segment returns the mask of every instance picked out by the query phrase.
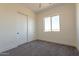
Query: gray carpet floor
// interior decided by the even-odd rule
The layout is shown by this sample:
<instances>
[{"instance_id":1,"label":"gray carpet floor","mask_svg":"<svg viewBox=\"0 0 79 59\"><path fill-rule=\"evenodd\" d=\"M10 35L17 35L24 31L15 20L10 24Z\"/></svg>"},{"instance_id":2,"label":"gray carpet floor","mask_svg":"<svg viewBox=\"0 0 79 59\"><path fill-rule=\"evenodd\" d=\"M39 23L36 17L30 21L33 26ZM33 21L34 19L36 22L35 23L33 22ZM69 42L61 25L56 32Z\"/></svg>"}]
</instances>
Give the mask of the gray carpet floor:
<instances>
[{"instance_id":1,"label":"gray carpet floor","mask_svg":"<svg viewBox=\"0 0 79 59\"><path fill-rule=\"evenodd\" d=\"M7 51L3 53L7 53L7 55L3 54L1 55L4 56L78 56L79 54L79 53L75 47L63 45L62 44L52 43L39 40L36 40L28 43L26 43L15 48Z\"/></svg>"}]
</instances>

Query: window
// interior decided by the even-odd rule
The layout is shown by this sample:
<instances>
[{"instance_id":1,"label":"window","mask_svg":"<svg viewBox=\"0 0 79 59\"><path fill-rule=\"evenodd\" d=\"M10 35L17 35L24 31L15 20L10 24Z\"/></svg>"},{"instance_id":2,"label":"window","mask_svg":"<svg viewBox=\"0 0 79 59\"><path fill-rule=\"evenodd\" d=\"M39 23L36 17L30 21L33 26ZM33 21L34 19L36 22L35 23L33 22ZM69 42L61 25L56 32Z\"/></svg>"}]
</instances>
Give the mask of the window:
<instances>
[{"instance_id":1,"label":"window","mask_svg":"<svg viewBox=\"0 0 79 59\"><path fill-rule=\"evenodd\" d=\"M55 16L49 17L45 17L44 20L44 31L47 32L56 31L60 31L60 26L59 19L59 15Z\"/></svg>"},{"instance_id":2,"label":"window","mask_svg":"<svg viewBox=\"0 0 79 59\"><path fill-rule=\"evenodd\" d=\"M44 21L45 23L44 22L45 26L44 25L45 29L45 32L50 31L51 31L51 25L50 27L51 23L50 17L46 17Z\"/></svg>"}]
</instances>

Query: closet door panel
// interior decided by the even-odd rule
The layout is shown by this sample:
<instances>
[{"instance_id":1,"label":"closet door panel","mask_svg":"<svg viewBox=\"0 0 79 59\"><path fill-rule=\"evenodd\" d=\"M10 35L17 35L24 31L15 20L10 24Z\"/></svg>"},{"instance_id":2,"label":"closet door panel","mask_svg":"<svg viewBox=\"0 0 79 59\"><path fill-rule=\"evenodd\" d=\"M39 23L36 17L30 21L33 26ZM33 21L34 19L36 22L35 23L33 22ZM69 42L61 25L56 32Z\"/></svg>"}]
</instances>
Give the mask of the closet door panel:
<instances>
[{"instance_id":1,"label":"closet door panel","mask_svg":"<svg viewBox=\"0 0 79 59\"><path fill-rule=\"evenodd\" d=\"M33 40L34 40L34 34L35 36L34 31L34 22L33 18L32 18L28 16L28 40L29 42Z\"/></svg>"},{"instance_id":2,"label":"closet door panel","mask_svg":"<svg viewBox=\"0 0 79 59\"><path fill-rule=\"evenodd\" d=\"M27 24L28 24L27 20L27 16L19 13L17 13L17 19L16 23L17 21L16 32L16 36L17 44L19 45L27 42L28 40L28 30L27 26L28 28Z\"/></svg>"}]
</instances>

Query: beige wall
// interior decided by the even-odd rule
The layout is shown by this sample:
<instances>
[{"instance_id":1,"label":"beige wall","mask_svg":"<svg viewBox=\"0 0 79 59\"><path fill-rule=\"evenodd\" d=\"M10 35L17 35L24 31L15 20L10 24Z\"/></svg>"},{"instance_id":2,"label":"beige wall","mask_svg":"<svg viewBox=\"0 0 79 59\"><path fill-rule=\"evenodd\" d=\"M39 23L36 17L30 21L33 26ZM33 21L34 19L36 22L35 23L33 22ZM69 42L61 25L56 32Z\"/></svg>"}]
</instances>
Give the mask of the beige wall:
<instances>
[{"instance_id":1,"label":"beige wall","mask_svg":"<svg viewBox=\"0 0 79 59\"><path fill-rule=\"evenodd\" d=\"M77 37L77 47L79 51L79 4L76 4L76 31L77 35L76 33Z\"/></svg>"},{"instance_id":2,"label":"beige wall","mask_svg":"<svg viewBox=\"0 0 79 59\"><path fill-rule=\"evenodd\" d=\"M16 4L0 4L0 52L2 52L6 50L11 49L17 46L18 45L16 39L16 22L17 18L16 14L17 12L21 12L27 15L33 19L33 23L35 18L35 14L30 10L22 6L20 6ZM35 32L36 31L33 31L32 35L33 34L34 36ZM35 36L32 38L35 39ZM34 30L34 26L33 29ZM33 24L33 25L34 25L35 24Z\"/></svg>"},{"instance_id":3,"label":"beige wall","mask_svg":"<svg viewBox=\"0 0 79 59\"><path fill-rule=\"evenodd\" d=\"M76 46L76 36L75 23L75 5L73 4L66 4L62 5L61 7L61 5L57 7L55 7L46 11L44 11L40 13L38 13L37 17L36 15L37 19L37 39L48 41L53 42L64 44L74 46ZM43 28L44 30L43 25L43 18L47 16L54 16L55 15L60 15L60 23L61 31L59 32L43 32Z\"/></svg>"}]
</instances>

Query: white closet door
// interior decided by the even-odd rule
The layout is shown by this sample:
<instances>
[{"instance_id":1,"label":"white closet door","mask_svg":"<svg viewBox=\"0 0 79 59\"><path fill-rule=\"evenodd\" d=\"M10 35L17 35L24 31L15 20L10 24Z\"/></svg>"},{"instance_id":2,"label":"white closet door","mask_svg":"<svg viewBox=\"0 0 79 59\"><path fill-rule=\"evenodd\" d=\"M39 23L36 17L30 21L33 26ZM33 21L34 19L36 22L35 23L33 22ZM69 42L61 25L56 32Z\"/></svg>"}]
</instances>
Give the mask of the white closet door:
<instances>
[{"instance_id":1,"label":"white closet door","mask_svg":"<svg viewBox=\"0 0 79 59\"><path fill-rule=\"evenodd\" d=\"M28 18L26 17L29 17L20 13L17 13L17 21L16 32L16 36L17 44L19 45L27 42L28 40Z\"/></svg>"},{"instance_id":2,"label":"white closet door","mask_svg":"<svg viewBox=\"0 0 79 59\"><path fill-rule=\"evenodd\" d=\"M29 15L28 17L28 42L32 41L33 39L34 41L34 34L35 36L34 29L34 21Z\"/></svg>"}]
</instances>

